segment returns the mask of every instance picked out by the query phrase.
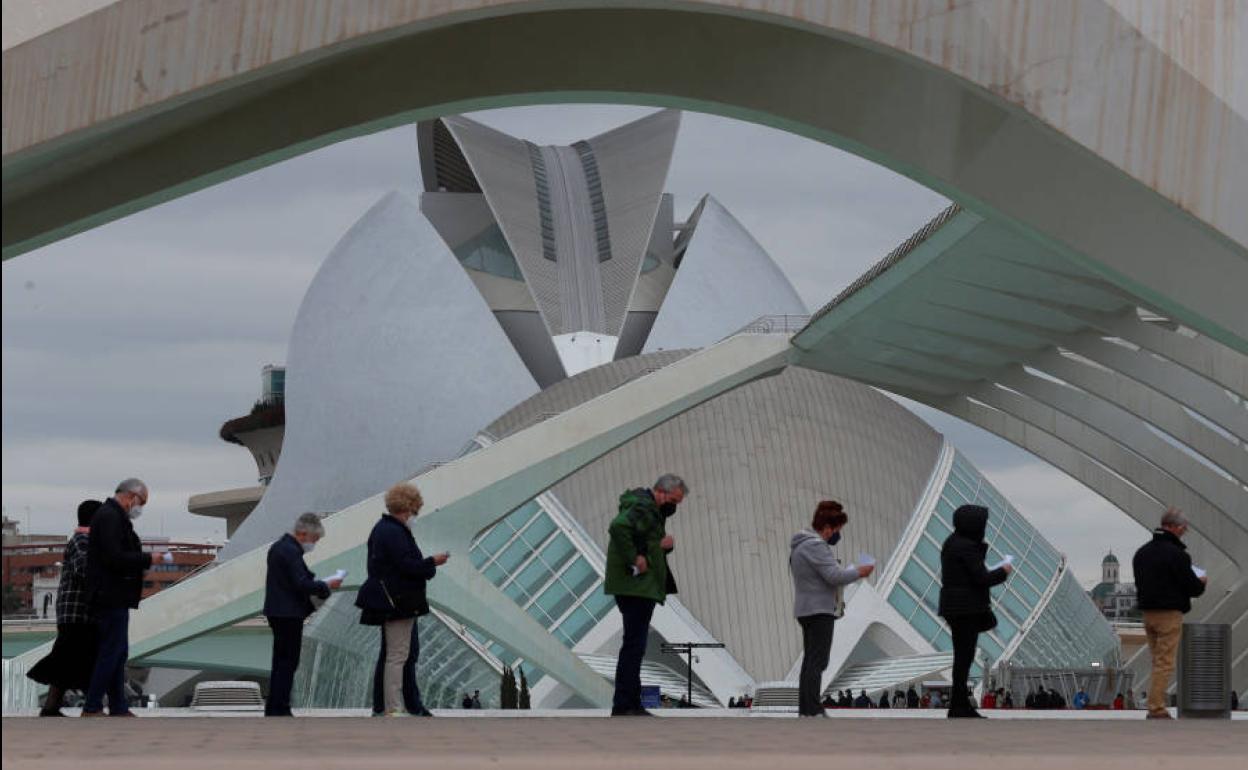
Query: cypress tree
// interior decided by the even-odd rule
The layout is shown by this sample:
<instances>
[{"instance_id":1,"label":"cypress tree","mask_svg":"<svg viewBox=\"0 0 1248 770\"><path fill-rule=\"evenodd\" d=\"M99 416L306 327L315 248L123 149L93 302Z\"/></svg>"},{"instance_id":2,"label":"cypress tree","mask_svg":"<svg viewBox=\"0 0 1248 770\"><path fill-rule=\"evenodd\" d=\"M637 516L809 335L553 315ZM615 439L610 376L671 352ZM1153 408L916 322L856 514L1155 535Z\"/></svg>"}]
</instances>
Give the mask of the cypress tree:
<instances>
[{"instance_id":1,"label":"cypress tree","mask_svg":"<svg viewBox=\"0 0 1248 770\"><path fill-rule=\"evenodd\" d=\"M519 709L527 710L531 708L530 695L525 675L522 667L520 667L520 682L519 701L518 705Z\"/></svg>"}]
</instances>

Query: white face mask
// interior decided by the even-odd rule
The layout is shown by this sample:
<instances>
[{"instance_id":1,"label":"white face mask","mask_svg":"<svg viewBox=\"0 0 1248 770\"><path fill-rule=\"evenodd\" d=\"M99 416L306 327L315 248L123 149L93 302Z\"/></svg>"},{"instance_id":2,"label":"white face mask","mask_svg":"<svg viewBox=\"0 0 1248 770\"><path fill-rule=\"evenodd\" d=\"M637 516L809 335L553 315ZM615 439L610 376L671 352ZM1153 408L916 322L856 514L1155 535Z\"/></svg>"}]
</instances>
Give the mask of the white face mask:
<instances>
[{"instance_id":1,"label":"white face mask","mask_svg":"<svg viewBox=\"0 0 1248 770\"><path fill-rule=\"evenodd\" d=\"M313 551L316 545L314 542L301 542L300 544L305 554L310 553Z\"/></svg>"},{"instance_id":2,"label":"white face mask","mask_svg":"<svg viewBox=\"0 0 1248 770\"><path fill-rule=\"evenodd\" d=\"M143 506L140 504L136 504L130 508L128 512L129 518L133 520L139 518L142 514L143 510Z\"/></svg>"}]
</instances>

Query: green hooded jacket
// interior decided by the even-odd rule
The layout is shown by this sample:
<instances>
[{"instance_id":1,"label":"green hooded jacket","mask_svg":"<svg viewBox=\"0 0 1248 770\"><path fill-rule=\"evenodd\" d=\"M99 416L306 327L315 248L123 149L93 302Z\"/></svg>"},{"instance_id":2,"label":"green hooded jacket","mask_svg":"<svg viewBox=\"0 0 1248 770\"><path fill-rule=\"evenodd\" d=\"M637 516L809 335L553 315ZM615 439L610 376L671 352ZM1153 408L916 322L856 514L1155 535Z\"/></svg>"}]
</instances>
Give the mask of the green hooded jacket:
<instances>
[{"instance_id":1,"label":"green hooded jacket","mask_svg":"<svg viewBox=\"0 0 1248 770\"><path fill-rule=\"evenodd\" d=\"M665 517L658 507L650 490L640 487L626 492L620 496L619 512L609 526L609 542L606 557L605 593L609 595L642 597L663 604L667 594L677 593L661 543L665 535ZM648 567L646 574L632 576L631 569L638 554L646 556Z\"/></svg>"}]
</instances>

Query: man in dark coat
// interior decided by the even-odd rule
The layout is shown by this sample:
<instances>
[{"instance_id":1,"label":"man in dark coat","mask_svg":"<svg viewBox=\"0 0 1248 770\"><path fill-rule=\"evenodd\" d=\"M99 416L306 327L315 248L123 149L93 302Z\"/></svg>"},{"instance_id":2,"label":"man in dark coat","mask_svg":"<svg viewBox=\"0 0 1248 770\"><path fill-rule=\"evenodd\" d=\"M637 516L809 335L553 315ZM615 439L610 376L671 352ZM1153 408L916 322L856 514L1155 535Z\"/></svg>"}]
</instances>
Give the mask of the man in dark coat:
<instances>
[{"instance_id":1,"label":"man in dark coat","mask_svg":"<svg viewBox=\"0 0 1248 770\"><path fill-rule=\"evenodd\" d=\"M944 542L941 553L941 587L939 601L939 613L950 626L954 653L952 694L948 717L982 717L972 703L967 682L977 643L978 634L996 626L996 618L991 609L990 588L1005 581L1013 568L1008 564L993 571L987 569L984 562L988 547L984 539L989 513L986 507L975 505L961 505L953 514L953 531Z\"/></svg>"},{"instance_id":2,"label":"man in dark coat","mask_svg":"<svg viewBox=\"0 0 1248 770\"><path fill-rule=\"evenodd\" d=\"M265 716L291 716L291 694L295 675L300 659L304 620L316 610L309 597L329 598L331 590L341 586L341 579L318 581L304 562L304 554L312 551L325 530L317 513L305 513L298 518L292 532L285 534L271 545L267 555L266 591L263 612L272 631L273 641L269 695L265 710Z\"/></svg>"},{"instance_id":3,"label":"man in dark coat","mask_svg":"<svg viewBox=\"0 0 1248 770\"><path fill-rule=\"evenodd\" d=\"M619 511L610 524L603 592L614 597L622 618L623 631L616 672L612 716L650 716L642 707L640 671L649 633L650 623L655 607L676 590L666 558L674 548L674 537L666 533L665 522L674 512L689 490L685 482L675 475L663 474L651 489L641 488L625 492L620 498Z\"/></svg>"},{"instance_id":4,"label":"man in dark coat","mask_svg":"<svg viewBox=\"0 0 1248 770\"><path fill-rule=\"evenodd\" d=\"M148 498L148 488L138 478L129 478L119 483L114 494L92 516L88 539L87 582L90 607L98 624L99 646L82 713L83 717L103 717L103 698L108 695L110 716L131 716L125 692L125 669L128 656L128 626L130 610L138 607L142 592L142 577L154 561L173 562L169 553L145 553L131 521L140 516Z\"/></svg>"},{"instance_id":5,"label":"man in dark coat","mask_svg":"<svg viewBox=\"0 0 1248 770\"><path fill-rule=\"evenodd\" d=\"M1143 617L1143 623L1152 660L1148 700L1148 719L1171 719L1166 706L1166 693L1174 670L1176 653L1181 639L1183 615L1191 610L1191 599L1204 593L1208 578L1194 571L1190 557L1181 539L1188 531L1188 521L1179 509L1171 507L1165 513L1151 540L1134 553L1133 563L1138 605Z\"/></svg>"}]
</instances>

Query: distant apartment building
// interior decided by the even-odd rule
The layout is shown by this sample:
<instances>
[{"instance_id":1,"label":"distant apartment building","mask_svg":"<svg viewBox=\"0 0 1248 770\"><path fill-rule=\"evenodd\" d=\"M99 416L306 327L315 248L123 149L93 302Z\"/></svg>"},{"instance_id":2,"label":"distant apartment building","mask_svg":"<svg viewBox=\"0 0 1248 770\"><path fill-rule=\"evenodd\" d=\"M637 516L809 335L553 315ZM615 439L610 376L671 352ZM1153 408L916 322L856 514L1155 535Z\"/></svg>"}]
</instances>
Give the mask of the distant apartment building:
<instances>
[{"instance_id":1,"label":"distant apartment building","mask_svg":"<svg viewBox=\"0 0 1248 770\"><path fill-rule=\"evenodd\" d=\"M42 619L55 619L55 609L63 552L68 535L22 535L14 522L6 520L3 553L0 566L5 594L15 596L12 605L6 604L6 613ZM146 597L166 588L213 559L220 546L216 544L174 541L167 537L151 537L141 540L144 551L168 551L173 554L173 564L155 564L144 576L142 597Z\"/></svg>"}]
</instances>

